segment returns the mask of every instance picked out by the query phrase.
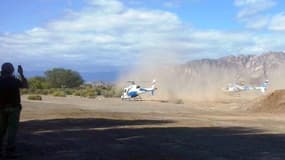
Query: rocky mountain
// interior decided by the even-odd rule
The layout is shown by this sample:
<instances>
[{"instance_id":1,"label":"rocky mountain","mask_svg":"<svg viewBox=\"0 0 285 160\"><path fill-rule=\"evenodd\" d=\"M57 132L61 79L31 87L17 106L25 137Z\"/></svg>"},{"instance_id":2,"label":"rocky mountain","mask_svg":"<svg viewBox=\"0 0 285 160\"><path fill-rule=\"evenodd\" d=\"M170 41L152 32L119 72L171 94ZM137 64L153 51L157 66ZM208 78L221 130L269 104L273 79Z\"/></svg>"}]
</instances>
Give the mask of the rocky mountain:
<instances>
[{"instance_id":1,"label":"rocky mountain","mask_svg":"<svg viewBox=\"0 0 285 160\"><path fill-rule=\"evenodd\" d=\"M249 83L260 83L260 82L270 78L273 74L275 75L284 72L285 60L285 52L271 52L260 55L250 55L230 56L224 57L217 59L205 59L189 61L189 62L182 66L182 70L180 67L180 72L183 72L188 79L192 79L196 77L203 77L216 76L215 80L218 80L220 75L220 78L226 78L233 81L245 81Z\"/></svg>"}]
</instances>

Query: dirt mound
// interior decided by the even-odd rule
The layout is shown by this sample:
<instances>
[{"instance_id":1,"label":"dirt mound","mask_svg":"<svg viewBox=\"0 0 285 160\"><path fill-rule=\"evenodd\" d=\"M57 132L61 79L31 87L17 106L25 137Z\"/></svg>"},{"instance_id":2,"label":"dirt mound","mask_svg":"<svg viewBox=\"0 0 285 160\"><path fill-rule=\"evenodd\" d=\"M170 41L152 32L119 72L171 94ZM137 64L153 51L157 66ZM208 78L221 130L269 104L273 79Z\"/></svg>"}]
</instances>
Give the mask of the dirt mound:
<instances>
[{"instance_id":1,"label":"dirt mound","mask_svg":"<svg viewBox=\"0 0 285 160\"><path fill-rule=\"evenodd\" d=\"M254 103L253 103L251 108L250 110L262 112L285 112L285 90L277 90L270 94L265 97L262 98L258 100Z\"/></svg>"}]
</instances>

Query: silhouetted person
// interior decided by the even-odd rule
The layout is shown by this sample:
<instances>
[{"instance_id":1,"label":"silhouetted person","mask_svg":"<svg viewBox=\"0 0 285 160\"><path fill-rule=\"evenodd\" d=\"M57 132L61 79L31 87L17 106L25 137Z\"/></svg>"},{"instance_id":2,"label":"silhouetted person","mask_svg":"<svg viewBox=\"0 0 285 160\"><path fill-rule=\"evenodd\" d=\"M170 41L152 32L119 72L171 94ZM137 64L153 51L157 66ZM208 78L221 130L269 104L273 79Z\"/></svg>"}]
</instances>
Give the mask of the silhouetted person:
<instances>
[{"instance_id":1,"label":"silhouetted person","mask_svg":"<svg viewBox=\"0 0 285 160\"><path fill-rule=\"evenodd\" d=\"M21 105L20 88L28 88L28 84L26 79L23 74L23 70L21 66L18 66L18 72L20 76L17 79L14 75L14 66L10 63L3 63L2 68L0 79L0 146L1 156L3 156L4 141L6 143L5 152L6 157L11 158L16 157L15 151L16 147L15 142L16 135L19 124L20 113L22 107Z\"/></svg>"}]
</instances>

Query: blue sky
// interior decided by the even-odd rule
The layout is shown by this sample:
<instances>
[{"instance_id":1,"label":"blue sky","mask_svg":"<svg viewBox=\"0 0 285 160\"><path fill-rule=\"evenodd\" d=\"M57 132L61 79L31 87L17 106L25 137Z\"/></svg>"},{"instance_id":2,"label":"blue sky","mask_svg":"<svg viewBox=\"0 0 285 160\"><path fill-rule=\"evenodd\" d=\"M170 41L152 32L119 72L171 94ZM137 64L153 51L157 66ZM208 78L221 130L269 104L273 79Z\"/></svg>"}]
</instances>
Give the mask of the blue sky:
<instances>
[{"instance_id":1,"label":"blue sky","mask_svg":"<svg viewBox=\"0 0 285 160\"><path fill-rule=\"evenodd\" d=\"M25 66L28 71L34 71L44 70L54 67L62 67L74 69L83 72L111 72L137 64L155 57L163 58L167 55L175 55L175 61L182 63L195 58L213 58L235 54L259 54L270 51L285 51L285 2L280 0L221 0L217 1L209 0L85 0L81 1L75 0L27 0L23 1L13 0L3 0L0 6L0 48L1 62L8 61Z\"/></svg>"}]
</instances>

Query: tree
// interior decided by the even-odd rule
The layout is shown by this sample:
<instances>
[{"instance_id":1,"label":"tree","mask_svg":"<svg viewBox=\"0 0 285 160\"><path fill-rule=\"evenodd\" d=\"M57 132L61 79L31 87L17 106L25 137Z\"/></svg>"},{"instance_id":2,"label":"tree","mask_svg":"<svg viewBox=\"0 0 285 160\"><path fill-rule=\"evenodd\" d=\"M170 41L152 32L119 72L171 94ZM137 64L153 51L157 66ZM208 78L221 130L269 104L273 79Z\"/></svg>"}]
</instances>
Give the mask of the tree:
<instances>
[{"instance_id":1,"label":"tree","mask_svg":"<svg viewBox=\"0 0 285 160\"><path fill-rule=\"evenodd\" d=\"M54 68L54 69L46 71L45 73L47 81L50 86L50 87L55 88L59 88L63 87L70 88L79 87L84 82L81 76L78 72L67 69L61 68Z\"/></svg>"},{"instance_id":2,"label":"tree","mask_svg":"<svg viewBox=\"0 0 285 160\"><path fill-rule=\"evenodd\" d=\"M45 89L49 88L48 83L45 77L41 77L37 76L39 77L35 77L28 79L29 84L30 88L35 89Z\"/></svg>"}]
</instances>

